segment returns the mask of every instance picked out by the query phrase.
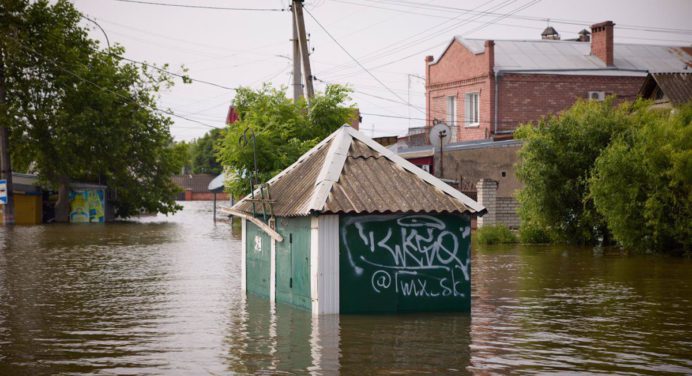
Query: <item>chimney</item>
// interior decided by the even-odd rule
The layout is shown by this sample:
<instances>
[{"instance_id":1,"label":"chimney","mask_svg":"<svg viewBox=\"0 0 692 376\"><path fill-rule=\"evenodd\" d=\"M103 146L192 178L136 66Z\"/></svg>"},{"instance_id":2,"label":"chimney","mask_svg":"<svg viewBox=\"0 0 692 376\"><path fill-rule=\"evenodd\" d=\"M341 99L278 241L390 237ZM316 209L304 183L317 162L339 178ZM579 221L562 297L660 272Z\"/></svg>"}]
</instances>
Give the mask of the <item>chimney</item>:
<instances>
[{"instance_id":1,"label":"chimney","mask_svg":"<svg viewBox=\"0 0 692 376\"><path fill-rule=\"evenodd\" d=\"M586 29L582 29L578 34L578 36L577 41L582 42L589 42L591 38L590 37L591 33L587 30Z\"/></svg>"},{"instance_id":2,"label":"chimney","mask_svg":"<svg viewBox=\"0 0 692 376\"><path fill-rule=\"evenodd\" d=\"M602 60L607 66L614 66L614 55L613 36L615 24L611 21L605 21L591 26L592 31L591 42L591 54L596 56Z\"/></svg>"}]
</instances>

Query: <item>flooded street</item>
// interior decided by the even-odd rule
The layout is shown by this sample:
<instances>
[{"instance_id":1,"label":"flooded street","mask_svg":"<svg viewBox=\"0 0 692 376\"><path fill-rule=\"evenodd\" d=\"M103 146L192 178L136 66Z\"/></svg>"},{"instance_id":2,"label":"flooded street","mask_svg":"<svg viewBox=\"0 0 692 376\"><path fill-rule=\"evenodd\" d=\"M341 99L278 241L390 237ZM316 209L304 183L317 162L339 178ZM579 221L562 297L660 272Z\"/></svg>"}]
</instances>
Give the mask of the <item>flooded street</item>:
<instances>
[{"instance_id":1,"label":"flooded street","mask_svg":"<svg viewBox=\"0 0 692 376\"><path fill-rule=\"evenodd\" d=\"M273 307L265 300L240 293L240 254L239 229L225 222L212 223L211 202L185 202L183 211L174 216L147 217L132 222L102 225L49 225L0 229L0 375L86 374L121 375L167 374L182 375L274 374L416 374L559 373L568 371L617 374L692 374L692 260L662 256L629 256L566 246L475 247L472 253L472 314L345 315L313 318L309 313L281 305Z\"/></svg>"}]
</instances>

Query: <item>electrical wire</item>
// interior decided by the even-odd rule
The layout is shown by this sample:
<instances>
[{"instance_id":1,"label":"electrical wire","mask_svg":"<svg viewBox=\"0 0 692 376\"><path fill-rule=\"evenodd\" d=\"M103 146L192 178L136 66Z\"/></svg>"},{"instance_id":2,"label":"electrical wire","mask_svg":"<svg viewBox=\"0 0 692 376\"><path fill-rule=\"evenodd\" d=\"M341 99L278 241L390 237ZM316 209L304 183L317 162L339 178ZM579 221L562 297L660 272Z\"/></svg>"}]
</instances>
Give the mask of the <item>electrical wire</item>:
<instances>
[{"instance_id":1,"label":"electrical wire","mask_svg":"<svg viewBox=\"0 0 692 376\"><path fill-rule=\"evenodd\" d=\"M372 73L355 58L351 53L346 50L344 46L340 44L318 20L312 14L309 10L305 9L304 10L336 44L357 64L366 72L376 81L396 97L406 104L406 101L402 98L395 92L391 89Z\"/></svg>"},{"instance_id":2,"label":"electrical wire","mask_svg":"<svg viewBox=\"0 0 692 376\"><path fill-rule=\"evenodd\" d=\"M57 68L81 81L89 84L99 89L112 94L126 100L127 101L136 105L145 107L153 111L158 112L195 123L210 128L215 129L219 128L194 119L179 115L169 110L160 109L153 106L140 103L133 100L132 98L111 90L83 77L76 73L68 69L63 67L52 59L49 58L37 51L33 48L25 45L19 40L13 36L7 35L7 36L15 41L23 49L46 61L50 62Z\"/></svg>"},{"instance_id":3,"label":"electrical wire","mask_svg":"<svg viewBox=\"0 0 692 376\"><path fill-rule=\"evenodd\" d=\"M209 6L205 6L185 4L181 4L163 3L146 1L134 0L115 0L119 2L142 4L150 5L185 8L200 9L217 10L240 11L262 11L283 12L287 9L279 8L249 8L227 7Z\"/></svg>"}]
</instances>

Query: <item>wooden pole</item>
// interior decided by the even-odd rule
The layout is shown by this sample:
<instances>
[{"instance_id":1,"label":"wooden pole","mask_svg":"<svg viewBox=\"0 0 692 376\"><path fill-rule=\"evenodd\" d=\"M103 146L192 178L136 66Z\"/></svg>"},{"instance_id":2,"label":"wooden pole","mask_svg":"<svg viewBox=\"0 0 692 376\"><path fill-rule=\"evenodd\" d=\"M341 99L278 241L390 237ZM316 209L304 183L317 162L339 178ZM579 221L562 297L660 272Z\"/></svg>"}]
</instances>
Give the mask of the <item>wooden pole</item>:
<instances>
[{"instance_id":1,"label":"wooden pole","mask_svg":"<svg viewBox=\"0 0 692 376\"><path fill-rule=\"evenodd\" d=\"M0 174L6 182L7 203L3 206L3 225L11 225L15 223L13 188L12 175L9 146L9 131L7 122L3 121L0 125ZM4 60L5 49L0 44L0 107L6 107L5 69Z\"/></svg>"}]
</instances>

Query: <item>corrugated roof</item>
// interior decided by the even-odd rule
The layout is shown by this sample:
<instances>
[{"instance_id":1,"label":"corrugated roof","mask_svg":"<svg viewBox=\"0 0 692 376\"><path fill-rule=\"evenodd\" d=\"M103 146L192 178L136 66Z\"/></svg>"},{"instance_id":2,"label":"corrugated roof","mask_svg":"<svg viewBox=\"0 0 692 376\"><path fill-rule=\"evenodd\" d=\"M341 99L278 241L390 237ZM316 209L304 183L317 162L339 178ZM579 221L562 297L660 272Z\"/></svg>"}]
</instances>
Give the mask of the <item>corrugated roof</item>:
<instances>
[{"instance_id":1,"label":"corrugated roof","mask_svg":"<svg viewBox=\"0 0 692 376\"><path fill-rule=\"evenodd\" d=\"M460 213L470 213L483 214L486 210L479 204L443 182L398 156L348 125L344 125L321 143L304 155L295 163L268 182L275 216L302 216L314 213L393 213L397 212ZM232 209L252 213L252 202L246 197L235 205Z\"/></svg>"},{"instance_id":2,"label":"corrugated roof","mask_svg":"<svg viewBox=\"0 0 692 376\"><path fill-rule=\"evenodd\" d=\"M684 104L691 100L692 100L692 73L652 73L651 76L655 81L658 86L668 99L675 105L679 105Z\"/></svg>"},{"instance_id":3,"label":"corrugated roof","mask_svg":"<svg viewBox=\"0 0 692 376\"><path fill-rule=\"evenodd\" d=\"M540 71L546 72L558 70L572 71L568 74L577 74L590 75L597 71L603 71L611 75L619 75L623 74L632 75L633 71L650 72L680 72L685 71L686 67L692 65L692 56L686 51L687 47L676 47L656 45L628 44L614 43L614 67L607 67L604 62L595 56L591 55L591 43L585 42L558 40L494 40L495 71L521 70ZM484 52L484 39L466 39L458 36L454 39L476 54Z\"/></svg>"}]
</instances>

